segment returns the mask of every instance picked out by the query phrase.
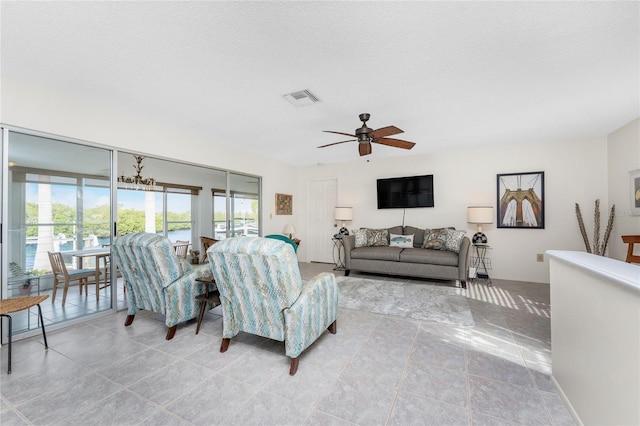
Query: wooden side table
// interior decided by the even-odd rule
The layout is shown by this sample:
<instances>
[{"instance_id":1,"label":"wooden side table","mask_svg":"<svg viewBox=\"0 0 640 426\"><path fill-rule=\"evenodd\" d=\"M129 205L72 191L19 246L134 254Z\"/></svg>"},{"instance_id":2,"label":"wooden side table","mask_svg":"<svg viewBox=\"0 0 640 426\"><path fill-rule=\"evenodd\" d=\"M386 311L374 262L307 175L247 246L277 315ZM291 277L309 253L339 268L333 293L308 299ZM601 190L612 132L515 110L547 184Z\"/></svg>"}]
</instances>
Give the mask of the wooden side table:
<instances>
[{"instance_id":1,"label":"wooden side table","mask_svg":"<svg viewBox=\"0 0 640 426\"><path fill-rule=\"evenodd\" d=\"M197 282L205 283L207 291L200 295L196 296L196 300L200 301L201 303L200 309L197 321L197 325L195 334L198 334L200 329L201 323L206 312L207 304L211 304L213 308L221 304L220 303L219 293L216 286L215 281L212 275L201 277L196 279ZM209 290L212 285L213 289Z\"/></svg>"},{"instance_id":2,"label":"wooden side table","mask_svg":"<svg viewBox=\"0 0 640 426\"><path fill-rule=\"evenodd\" d=\"M45 348L48 349L48 346L40 303L49 297L48 295L41 295L37 296L32 296L7 299L0 300L0 317L5 317L9 319L8 334L8 374L11 374L11 360L12 338L12 318L9 314L25 310L37 305L40 325L41 325Z\"/></svg>"},{"instance_id":3,"label":"wooden side table","mask_svg":"<svg viewBox=\"0 0 640 426\"><path fill-rule=\"evenodd\" d=\"M626 257L625 262L630 263L640 263L640 255L634 255L634 244L640 244L640 235L626 235L621 237L624 243L628 244L628 248Z\"/></svg>"}]
</instances>

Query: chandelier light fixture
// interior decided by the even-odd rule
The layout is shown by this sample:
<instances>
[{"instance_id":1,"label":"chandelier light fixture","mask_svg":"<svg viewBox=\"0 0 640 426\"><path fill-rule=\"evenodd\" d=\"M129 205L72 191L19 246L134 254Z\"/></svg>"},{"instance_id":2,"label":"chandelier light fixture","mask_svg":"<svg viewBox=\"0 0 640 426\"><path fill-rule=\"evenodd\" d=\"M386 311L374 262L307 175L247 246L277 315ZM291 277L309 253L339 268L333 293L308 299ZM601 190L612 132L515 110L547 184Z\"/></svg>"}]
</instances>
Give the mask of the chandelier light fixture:
<instances>
[{"instance_id":1,"label":"chandelier light fixture","mask_svg":"<svg viewBox=\"0 0 640 426\"><path fill-rule=\"evenodd\" d=\"M117 178L119 183L124 183L127 189L146 190L152 190L155 185L155 180L152 178L142 178L141 172L144 167L141 163L145 157L138 155L133 155L136 162L133 166L136 172L136 176L126 176L122 175Z\"/></svg>"}]
</instances>

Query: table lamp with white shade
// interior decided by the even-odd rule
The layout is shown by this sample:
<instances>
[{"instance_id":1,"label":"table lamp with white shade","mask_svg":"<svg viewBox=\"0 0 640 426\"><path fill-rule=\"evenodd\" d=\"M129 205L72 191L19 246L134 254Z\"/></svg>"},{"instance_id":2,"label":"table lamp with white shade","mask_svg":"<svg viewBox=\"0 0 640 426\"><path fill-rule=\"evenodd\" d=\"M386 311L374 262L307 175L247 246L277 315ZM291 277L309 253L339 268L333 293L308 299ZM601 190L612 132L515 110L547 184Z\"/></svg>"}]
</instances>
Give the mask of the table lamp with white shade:
<instances>
[{"instance_id":1,"label":"table lamp with white shade","mask_svg":"<svg viewBox=\"0 0 640 426\"><path fill-rule=\"evenodd\" d=\"M472 244L487 244L487 237L482 231L481 224L489 224L493 223L493 207L487 206L470 206L467 210L467 222L471 224L477 224L478 228L477 233L473 235L472 240Z\"/></svg>"},{"instance_id":2,"label":"table lamp with white shade","mask_svg":"<svg viewBox=\"0 0 640 426\"><path fill-rule=\"evenodd\" d=\"M292 224L287 224L284 229L284 234L286 235L291 239L293 239L293 235L296 233L296 229L294 225Z\"/></svg>"},{"instance_id":3,"label":"table lamp with white shade","mask_svg":"<svg viewBox=\"0 0 640 426\"><path fill-rule=\"evenodd\" d=\"M349 235L349 232L345 225L345 222L353 220L353 207L335 207L334 215L335 221L342 221L342 226L339 231L339 234L344 235Z\"/></svg>"}]
</instances>

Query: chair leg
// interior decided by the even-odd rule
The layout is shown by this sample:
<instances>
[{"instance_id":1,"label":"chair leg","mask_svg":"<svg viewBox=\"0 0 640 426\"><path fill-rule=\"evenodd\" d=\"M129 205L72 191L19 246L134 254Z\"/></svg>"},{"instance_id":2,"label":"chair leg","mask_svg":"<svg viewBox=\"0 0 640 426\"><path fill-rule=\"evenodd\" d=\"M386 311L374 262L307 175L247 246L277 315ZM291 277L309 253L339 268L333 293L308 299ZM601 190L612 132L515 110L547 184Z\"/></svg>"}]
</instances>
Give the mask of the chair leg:
<instances>
[{"instance_id":1,"label":"chair leg","mask_svg":"<svg viewBox=\"0 0 640 426\"><path fill-rule=\"evenodd\" d=\"M69 281L65 280L63 291L63 296L62 305L64 308L66 301L67 293L69 285Z\"/></svg>"},{"instance_id":2,"label":"chair leg","mask_svg":"<svg viewBox=\"0 0 640 426\"><path fill-rule=\"evenodd\" d=\"M337 330L337 322L335 319L334 322L328 327L328 331L332 334L336 334Z\"/></svg>"},{"instance_id":3,"label":"chair leg","mask_svg":"<svg viewBox=\"0 0 640 426\"><path fill-rule=\"evenodd\" d=\"M289 375L290 374L292 376L296 374L298 366L299 358L297 357L295 358L291 358L290 371Z\"/></svg>"},{"instance_id":4,"label":"chair leg","mask_svg":"<svg viewBox=\"0 0 640 426\"><path fill-rule=\"evenodd\" d=\"M9 321L8 332L8 367L7 374L11 374L11 365L12 343L12 317L9 315L4 314L0 314L0 317L7 317ZM1 321L0 324L1 326Z\"/></svg>"},{"instance_id":5,"label":"chair leg","mask_svg":"<svg viewBox=\"0 0 640 426\"><path fill-rule=\"evenodd\" d=\"M56 298L57 289L58 285L58 280L56 279L54 279L53 287L52 298L52 304L55 302Z\"/></svg>"},{"instance_id":6,"label":"chair leg","mask_svg":"<svg viewBox=\"0 0 640 426\"><path fill-rule=\"evenodd\" d=\"M124 325L127 326L131 325L133 323L135 316L136 315L127 315L127 317Z\"/></svg>"},{"instance_id":7,"label":"chair leg","mask_svg":"<svg viewBox=\"0 0 640 426\"><path fill-rule=\"evenodd\" d=\"M175 326L169 327L166 337L166 340L171 340L174 336L176 332L177 328L177 325L173 325Z\"/></svg>"},{"instance_id":8,"label":"chair leg","mask_svg":"<svg viewBox=\"0 0 640 426\"><path fill-rule=\"evenodd\" d=\"M230 342L230 338L223 338L222 341L220 349L221 354L222 353L226 352L229 346Z\"/></svg>"},{"instance_id":9,"label":"chair leg","mask_svg":"<svg viewBox=\"0 0 640 426\"><path fill-rule=\"evenodd\" d=\"M37 305L38 309L38 312L40 323L42 330L43 338L46 351L48 348L48 344L47 342L45 328L42 313L40 304Z\"/></svg>"}]
</instances>

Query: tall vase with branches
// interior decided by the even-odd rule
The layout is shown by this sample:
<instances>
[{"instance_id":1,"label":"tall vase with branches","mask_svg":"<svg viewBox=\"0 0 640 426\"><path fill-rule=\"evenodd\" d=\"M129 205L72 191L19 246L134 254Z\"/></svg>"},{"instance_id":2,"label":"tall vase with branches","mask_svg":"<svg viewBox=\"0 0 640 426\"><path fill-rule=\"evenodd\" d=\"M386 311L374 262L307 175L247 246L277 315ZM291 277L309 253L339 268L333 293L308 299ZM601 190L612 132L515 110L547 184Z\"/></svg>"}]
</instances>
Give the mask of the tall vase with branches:
<instances>
[{"instance_id":1,"label":"tall vase with branches","mask_svg":"<svg viewBox=\"0 0 640 426\"><path fill-rule=\"evenodd\" d=\"M595 199L594 216L594 227L593 248L590 244L589 240L583 220L581 211L578 203L575 204L575 208L580 231L583 238L586 250L589 253L604 256L608 243L612 229L615 215L615 205L612 205L609 215L607 226L602 240L600 240L600 199Z\"/></svg>"}]
</instances>

